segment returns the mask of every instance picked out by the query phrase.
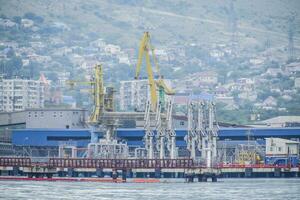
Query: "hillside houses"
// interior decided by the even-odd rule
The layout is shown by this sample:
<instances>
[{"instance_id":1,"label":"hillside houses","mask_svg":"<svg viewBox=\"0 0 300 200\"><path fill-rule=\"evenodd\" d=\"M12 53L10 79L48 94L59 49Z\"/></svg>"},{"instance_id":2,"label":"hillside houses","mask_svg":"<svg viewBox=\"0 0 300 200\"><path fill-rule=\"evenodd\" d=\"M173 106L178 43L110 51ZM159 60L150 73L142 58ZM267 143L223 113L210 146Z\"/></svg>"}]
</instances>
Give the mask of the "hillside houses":
<instances>
[{"instance_id":1,"label":"hillside houses","mask_svg":"<svg viewBox=\"0 0 300 200\"><path fill-rule=\"evenodd\" d=\"M300 62L295 62L291 63L285 66L284 67L285 70L288 74L293 76L294 75L300 74Z\"/></svg>"},{"instance_id":2,"label":"hillside houses","mask_svg":"<svg viewBox=\"0 0 300 200\"><path fill-rule=\"evenodd\" d=\"M163 75L167 78L174 79L174 88L177 94L186 94L206 92L214 95L216 102L221 104L223 110L240 110L248 115L255 110L258 114L270 111L290 112L289 104L296 104L299 97L300 81L300 64L299 60L287 64L283 57L275 57L272 50L264 50L260 47L261 51L257 54L254 49L249 50L242 48L237 52L233 52L232 48L226 41L222 41L208 44L204 44L191 37L189 41L180 41L180 40L164 42L153 33L155 49L158 64ZM119 40L101 33L93 34L82 34L77 27L64 21L47 22L46 17L44 22L40 23L35 20L23 17L19 23L14 19L4 19L0 17L0 31L6 31L4 35L9 35L11 31L17 32L20 36L17 41L8 38L0 39L0 58L3 63L9 62L12 57L17 57L16 62L22 61L22 69L30 75L35 73L31 71L44 71L46 77L52 80L51 87L61 88L55 92L56 98L55 102L62 102L63 93L68 91L65 86L65 81L71 79L90 80L94 65L101 63L104 68L104 78L107 83L116 83L114 87L119 87L119 82L129 80L134 77L134 67L137 63L138 41L139 37L135 38L129 43L124 44ZM186 97L181 96L176 99L181 105L185 104ZM81 95L78 101L87 102L87 95ZM80 96L77 90L76 97ZM24 37L25 41L20 43Z\"/></svg>"},{"instance_id":3,"label":"hillside houses","mask_svg":"<svg viewBox=\"0 0 300 200\"><path fill-rule=\"evenodd\" d=\"M237 90L235 91L245 92L249 92L253 91L255 87L255 83L253 79L247 78L241 78L239 79L231 85L230 90L232 91Z\"/></svg>"},{"instance_id":4,"label":"hillside houses","mask_svg":"<svg viewBox=\"0 0 300 200\"><path fill-rule=\"evenodd\" d=\"M300 88L300 77L296 78L295 77L294 84L295 88Z\"/></svg>"},{"instance_id":5,"label":"hillside houses","mask_svg":"<svg viewBox=\"0 0 300 200\"><path fill-rule=\"evenodd\" d=\"M263 102L263 104L262 104L264 109L271 109L276 106L277 106L277 101L274 97L270 96L266 98Z\"/></svg>"},{"instance_id":6,"label":"hillside houses","mask_svg":"<svg viewBox=\"0 0 300 200\"><path fill-rule=\"evenodd\" d=\"M0 27L7 28L12 28L17 26L18 25L14 22L8 19L4 19L0 18Z\"/></svg>"},{"instance_id":7,"label":"hillside houses","mask_svg":"<svg viewBox=\"0 0 300 200\"><path fill-rule=\"evenodd\" d=\"M201 85L216 85L218 82L218 74L216 72L212 71L206 71L202 72L198 72L190 76L193 81L194 85L197 85L201 87Z\"/></svg>"},{"instance_id":8,"label":"hillside houses","mask_svg":"<svg viewBox=\"0 0 300 200\"><path fill-rule=\"evenodd\" d=\"M279 68L268 68L265 74L273 77L277 77L279 75L283 74L283 71Z\"/></svg>"}]
</instances>

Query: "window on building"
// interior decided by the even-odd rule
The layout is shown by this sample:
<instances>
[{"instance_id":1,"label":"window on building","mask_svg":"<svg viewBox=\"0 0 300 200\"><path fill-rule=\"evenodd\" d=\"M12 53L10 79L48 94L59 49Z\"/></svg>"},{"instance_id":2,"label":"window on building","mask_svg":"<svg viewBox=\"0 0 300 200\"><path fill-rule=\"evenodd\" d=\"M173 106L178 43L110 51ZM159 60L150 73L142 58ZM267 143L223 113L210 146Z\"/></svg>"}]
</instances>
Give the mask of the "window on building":
<instances>
[{"instance_id":1,"label":"window on building","mask_svg":"<svg viewBox=\"0 0 300 200\"><path fill-rule=\"evenodd\" d=\"M184 121L180 121L180 125L183 126L184 125Z\"/></svg>"},{"instance_id":2,"label":"window on building","mask_svg":"<svg viewBox=\"0 0 300 200\"><path fill-rule=\"evenodd\" d=\"M278 151L281 151L282 150L281 147L278 147Z\"/></svg>"}]
</instances>

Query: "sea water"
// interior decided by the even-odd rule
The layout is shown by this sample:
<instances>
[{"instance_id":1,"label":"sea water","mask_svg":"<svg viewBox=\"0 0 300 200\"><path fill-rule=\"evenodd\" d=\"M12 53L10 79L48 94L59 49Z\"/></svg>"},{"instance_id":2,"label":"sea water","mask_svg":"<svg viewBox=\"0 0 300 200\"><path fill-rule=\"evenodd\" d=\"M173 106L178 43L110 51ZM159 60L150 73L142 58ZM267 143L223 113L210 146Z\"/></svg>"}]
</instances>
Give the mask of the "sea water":
<instances>
[{"instance_id":1,"label":"sea water","mask_svg":"<svg viewBox=\"0 0 300 200\"><path fill-rule=\"evenodd\" d=\"M182 199L187 200L210 199L260 199L271 199L286 200L291 199L295 200L300 199L300 178L284 179L275 179L218 179L217 183L209 182L202 182L186 183L179 179L169 179L160 183L109 183L87 182L49 182L27 181L0 181L0 199L36 199L40 200L55 199L70 199L74 200L91 199L112 199L116 200L120 199L145 200L149 199L154 200L160 199L167 200Z\"/></svg>"}]
</instances>

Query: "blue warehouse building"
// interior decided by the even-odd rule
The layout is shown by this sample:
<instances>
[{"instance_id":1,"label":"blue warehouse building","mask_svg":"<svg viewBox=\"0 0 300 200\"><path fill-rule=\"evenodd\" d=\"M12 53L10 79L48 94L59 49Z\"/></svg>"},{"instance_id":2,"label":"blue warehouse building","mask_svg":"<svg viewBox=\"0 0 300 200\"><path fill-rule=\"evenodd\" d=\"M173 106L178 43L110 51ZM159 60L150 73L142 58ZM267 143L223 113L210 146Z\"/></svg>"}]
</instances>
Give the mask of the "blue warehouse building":
<instances>
[{"instance_id":1,"label":"blue warehouse building","mask_svg":"<svg viewBox=\"0 0 300 200\"><path fill-rule=\"evenodd\" d=\"M70 142L79 147L86 147L91 139L91 134L90 130L86 129L21 129L19 130L13 130L12 137L12 141L13 145L17 146L52 147L58 147L61 143ZM300 127L296 128L220 128L218 135L220 140L225 140L240 141L247 140L249 137L253 140L262 139L272 137L276 137L296 140L300 141ZM130 147L143 146L143 139L145 132L143 129L117 129L117 135L118 139L122 140L127 142ZM181 147L187 146L184 140L185 135L187 134L187 130L176 130L176 146ZM98 133L99 137L103 137L101 133Z\"/></svg>"},{"instance_id":2,"label":"blue warehouse building","mask_svg":"<svg viewBox=\"0 0 300 200\"><path fill-rule=\"evenodd\" d=\"M56 147L60 145L61 143L66 142L71 142L78 147L86 147L90 141L91 139L91 135L89 130L85 129L21 129L19 130L13 130L12 137L12 144L18 146L23 146L46 147Z\"/></svg>"}]
</instances>

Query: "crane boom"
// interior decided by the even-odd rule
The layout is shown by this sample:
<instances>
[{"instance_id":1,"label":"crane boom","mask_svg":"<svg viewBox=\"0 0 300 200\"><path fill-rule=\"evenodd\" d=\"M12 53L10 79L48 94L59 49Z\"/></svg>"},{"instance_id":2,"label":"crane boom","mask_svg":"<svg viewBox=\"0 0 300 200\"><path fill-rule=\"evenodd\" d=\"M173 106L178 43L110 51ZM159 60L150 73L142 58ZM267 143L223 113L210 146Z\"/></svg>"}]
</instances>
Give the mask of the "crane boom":
<instances>
[{"instance_id":1,"label":"crane boom","mask_svg":"<svg viewBox=\"0 0 300 200\"><path fill-rule=\"evenodd\" d=\"M157 99L156 89L156 85L153 74L149 52L150 47L149 43L150 39L150 36L148 32L145 32L142 39L140 43L138 58L138 60L136 70L135 79L139 79L138 78L140 74L142 61L144 56L145 56L146 62L146 66L148 77L148 78L150 89L151 102L151 106L152 110L155 110L156 109Z\"/></svg>"},{"instance_id":2,"label":"crane boom","mask_svg":"<svg viewBox=\"0 0 300 200\"><path fill-rule=\"evenodd\" d=\"M139 50L138 59L136 68L135 79L138 79L140 74L142 62L142 61L145 56L146 63L146 67L150 89L151 106L151 110L155 111L157 104L158 101L157 90L159 91L159 100L161 103L163 107L164 105L164 94L173 95L175 94L174 90L173 90L167 86L160 75L159 69L155 55L154 50L150 42L150 36L149 32L145 32L142 38L140 43ZM149 52L151 49L151 52L156 69L159 76L159 80L156 81L154 78L153 72L151 64L150 56Z\"/></svg>"}]
</instances>

